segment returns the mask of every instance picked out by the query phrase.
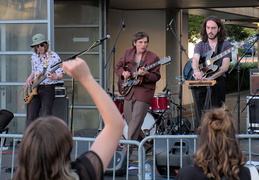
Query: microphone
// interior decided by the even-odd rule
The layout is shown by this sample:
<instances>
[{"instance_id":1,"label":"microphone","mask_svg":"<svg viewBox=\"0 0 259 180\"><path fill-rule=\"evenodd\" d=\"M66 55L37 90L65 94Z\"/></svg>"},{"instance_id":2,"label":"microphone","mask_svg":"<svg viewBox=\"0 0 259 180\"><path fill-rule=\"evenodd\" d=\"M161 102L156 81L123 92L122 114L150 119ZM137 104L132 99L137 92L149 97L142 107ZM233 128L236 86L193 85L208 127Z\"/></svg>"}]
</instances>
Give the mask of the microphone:
<instances>
[{"instance_id":1,"label":"microphone","mask_svg":"<svg viewBox=\"0 0 259 180\"><path fill-rule=\"evenodd\" d=\"M169 28L174 20L175 19L171 19L170 23L167 25L167 30L169 30Z\"/></svg>"},{"instance_id":2,"label":"microphone","mask_svg":"<svg viewBox=\"0 0 259 180\"><path fill-rule=\"evenodd\" d=\"M122 23L121 27L123 30L124 31L125 31L126 23L125 25L124 19L122 19Z\"/></svg>"},{"instance_id":3,"label":"microphone","mask_svg":"<svg viewBox=\"0 0 259 180\"><path fill-rule=\"evenodd\" d=\"M101 43L105 40L110 39L111 36L109 35L105 35L107 36L103 38L96 41Z\"/></svg>"}]
</instances>

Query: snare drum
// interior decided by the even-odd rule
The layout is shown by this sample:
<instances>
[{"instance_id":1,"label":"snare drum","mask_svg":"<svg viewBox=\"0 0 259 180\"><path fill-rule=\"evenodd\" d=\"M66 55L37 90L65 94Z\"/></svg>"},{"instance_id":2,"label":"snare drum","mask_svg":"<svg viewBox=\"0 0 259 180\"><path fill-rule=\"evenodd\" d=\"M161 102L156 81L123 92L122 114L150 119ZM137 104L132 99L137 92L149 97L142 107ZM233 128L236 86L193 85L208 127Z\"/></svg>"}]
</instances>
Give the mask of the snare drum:
<instances>
[{"instance_id":1,"label":"snare drum","mask_svg":"<svg viewBox=\"0 0 259 180\"><path fill-rule=\"evenodd\" d=\"M148 111L147 113L144 120L143 124L142 124L141 128L143 132L146 136L149 135L154 135L156 134L157 126L155 122L155 120L153 116ZM128 126L126 122L126 120L124 120L125 122L124 130L123 131L123 136L126 138L124 139L128 139Z\"/></svg>"},{"instance_id":2,"label":"snare drum","mask_svg":"<svg viewBox=\"0 0 259 180\"><path fill-rule=\"evenodd\" d=\"M121 114L123 113L124 99L124 97L115 97L114 100L114 102L118 109Z\"/></svg>"},{"instance_id":3,"label":"snare drum","mask_svg":"<svg viewBox=\"0 0 259 180\"><path fill-rule=\"evenodd\" d=\"M169 103L168 96L166 95L157 95L153 96L150 108L151 111L156 112L163 112L165 110L171 108L169 107Z\"/></svg>"}]
</instances>

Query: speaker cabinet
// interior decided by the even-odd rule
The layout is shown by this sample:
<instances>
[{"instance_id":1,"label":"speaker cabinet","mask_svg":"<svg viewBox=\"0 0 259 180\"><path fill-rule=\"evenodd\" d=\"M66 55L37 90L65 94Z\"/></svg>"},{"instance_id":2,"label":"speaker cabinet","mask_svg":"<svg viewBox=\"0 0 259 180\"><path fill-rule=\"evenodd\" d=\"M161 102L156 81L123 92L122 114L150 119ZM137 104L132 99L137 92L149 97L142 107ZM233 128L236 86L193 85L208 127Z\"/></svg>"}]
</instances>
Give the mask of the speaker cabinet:
<instances>
[{"instance_id":1,"label":"speaker cabinet","mask_svg":"<svg viewBox=\"0 0 259 180\"><path fill-rule=\"evenodd\" d=\"M169 155L169 173L170 177L175 178L181 166L180 162L181 158L180 154L181 152L181 143L182 145L182 166L188 165L193 163L194 147L194 139L182 139L182 141L179 139L169 139L169 149L167 149L167 140L165 139L156 139L155 142L155 146L156 166L158 171L160 175L165 176L167 176L167 152Z\"/></svg>"},{"instance_id":2,"label":"speaker cabinet","mask_svg":"<svg viewBox=\"0 0 259 180\"><path fill-rule=\"evenodd\" d=\"M107 175L113 175L113 171L115 171L115 175L122 176L126 174L126 157L125 153L124 153L121 151L116 151L115 156L115 165L114 162L114 155L110 162L105 173Z\"/></svg>"},{"instance_id":3,"label":"speaker cabinet","mask_svg":"<svg viewBox=\"0 0 259 180\"><path fill-rule=\"evenodd\" d=\"M259 95L259 70L258 68L256 69L250 69L250 95Z\"/></svg>"},{"instance_id":4,"label":"speaker cabinet","mask_svg":"<svg viewBox=\"0 0 259 180\"><path fill-rule=\"evenodd\" d=\"M52 110L52 114L55 116L60 118L64 120L67 125L68 123L68 108L69 104L68 99L67 97L57 97L56 95Z\"/></svg>"},{"instance_id":5,"label":"speaker cabinet","mask_svg":"<svg viewBox=\"0 0 259 180\"><path fill-rule=\"evenodd\" d=\"M259 133L259 101L259 96L254 96L252 99L252 96L247 96L247 119L246 123L247 125L247 129L248 133Z\"/></svg>"}]
</instances>

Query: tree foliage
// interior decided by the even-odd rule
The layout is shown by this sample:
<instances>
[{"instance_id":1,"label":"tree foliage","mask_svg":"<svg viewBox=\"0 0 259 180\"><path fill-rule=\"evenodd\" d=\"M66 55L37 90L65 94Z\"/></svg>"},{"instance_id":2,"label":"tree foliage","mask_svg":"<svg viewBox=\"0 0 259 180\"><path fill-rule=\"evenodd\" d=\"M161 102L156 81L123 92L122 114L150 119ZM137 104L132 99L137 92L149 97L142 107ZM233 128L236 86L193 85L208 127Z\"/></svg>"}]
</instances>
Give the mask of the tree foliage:
<instances>
[{"instance_id":1,"label":"tree foliage","mask_svg":"<svg viewBox=\"0 0 259 180\"><path fill-rule=\"evenodd\" d=\"M254 34L258 31L256 29L243 27L235 25L225 25L226 28L228 32L229 40L230 41L234 42L235 41L242 41L246 39L253 34ZM194 43L199 39L199 34L200 28L203 22L203 20L207 17L195 15L189 14L189 35L189 42Z\"/></svg>"}]
</instances>

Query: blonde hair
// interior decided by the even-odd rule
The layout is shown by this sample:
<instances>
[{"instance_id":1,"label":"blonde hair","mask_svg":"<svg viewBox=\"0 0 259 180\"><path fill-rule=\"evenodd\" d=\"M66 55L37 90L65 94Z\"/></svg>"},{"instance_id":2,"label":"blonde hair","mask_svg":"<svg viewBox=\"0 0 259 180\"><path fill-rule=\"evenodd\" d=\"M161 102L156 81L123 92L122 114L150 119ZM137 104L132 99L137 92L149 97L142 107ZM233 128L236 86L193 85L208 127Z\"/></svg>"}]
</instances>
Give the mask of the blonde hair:
<instances>
[{"instance_id":1,"label":"blonde hair","mask_svg":"<svg viewBox=\"0 0 259 180\"><path fill-rule=\"evenodd\" d=\"M199 129L199 136L198 138L199 142L199 146L198 150L195 155L195 164L203 169L204 173L208 178L212 178L216 180L220 180L223 175L230 180L234 179L238 179L239 167L245 165L245 155L243 154L236 137L236 133L234 125L234 119L230 111L229 112L224 104L223 107L209 110L204 114L202 123Z\"/></svg>"}]
</instances>

